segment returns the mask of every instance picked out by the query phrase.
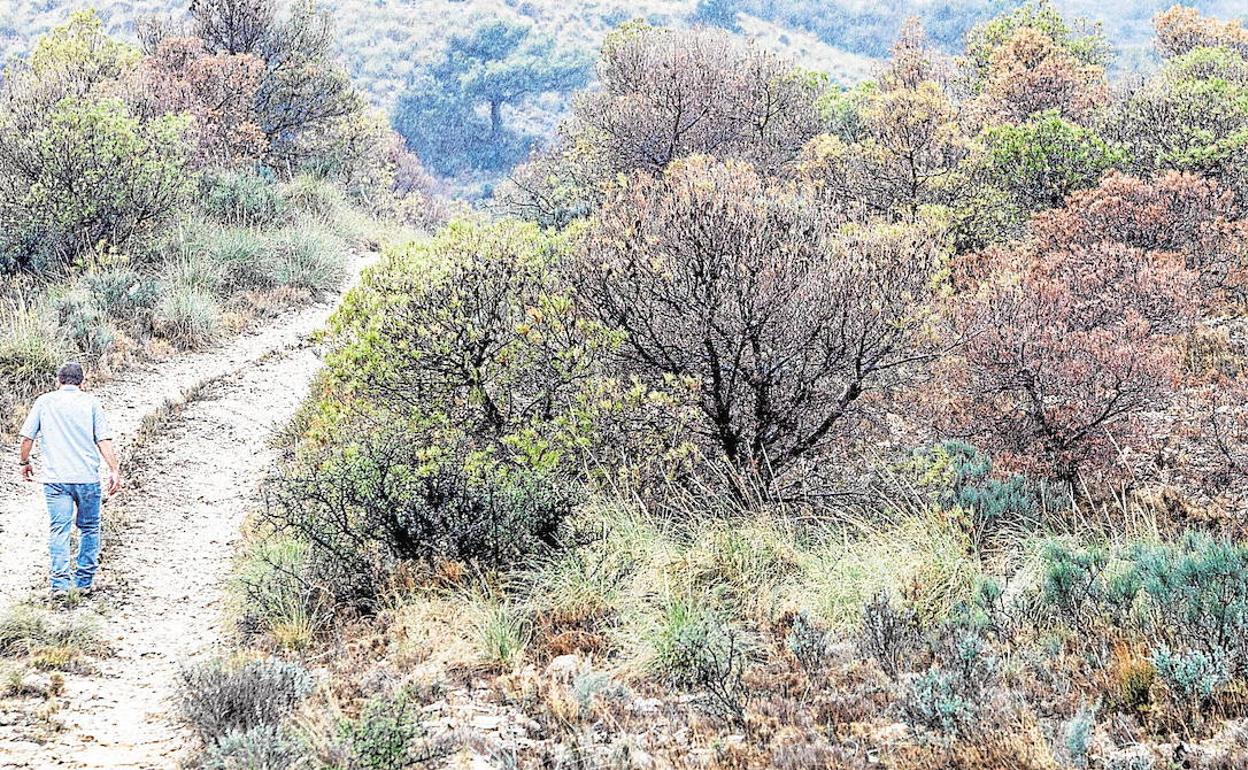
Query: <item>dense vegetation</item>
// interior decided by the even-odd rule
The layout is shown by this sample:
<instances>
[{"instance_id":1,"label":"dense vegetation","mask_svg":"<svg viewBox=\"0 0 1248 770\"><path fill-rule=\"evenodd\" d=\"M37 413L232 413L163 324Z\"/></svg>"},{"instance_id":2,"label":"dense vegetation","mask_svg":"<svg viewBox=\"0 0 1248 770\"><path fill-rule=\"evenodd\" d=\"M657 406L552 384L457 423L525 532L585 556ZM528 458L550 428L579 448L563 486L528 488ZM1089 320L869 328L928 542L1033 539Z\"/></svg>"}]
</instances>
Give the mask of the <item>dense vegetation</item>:
<instances>
[{"instance_id":1,"label":"dense vegetation","mask_svg":"<svg viewBox=\"0 0 1248 770\"><path fill-rule=\"evenodd\" d=\"M86 360L103 376L137 356L205 344L257 315L336 287L344 275L348 249L377 235L364 233L365 214L418 221L431 211L421 167L364 101L332 58L333 37L328 18L308 5L296 5L287 15L277 16L271 3L250 3L244 15L228 0L195 2L189 28L155 20L145 32L141 49L107 36L97 15L80 12L39 40L28 57L9 62L0 91L0 356L4 432L28 399L45 387L58 361L73 356Z\"/></svg>"},{"instance_id":2,"label":"dense vegetation","mask_svg":"<svg viewBox=\"0 0 1248 770\"><path fill-rule=\"evenodd\" d=\"M352 80L372 104L394 115L396 126L430 169L454 176L464 190L487 194L502 172L526 154L535 137L548 138L568 109L567 91L580 85L584 66L613 28L632 19L672 29L705 24L720 27L829 75L834 82L850 85L869 76L911 14L919 16L933 45L947 52L960 51L966 34L974 25L1023 4L1022 0L916 0L886 4L841 0L618 0L547 3L516 0L385 0L319 0L317 5L332 15L341 30L336 50ZM34 40L76 9L95 8L110 34L137 40L145 17L183 14L193 3L185 0L9 0L12 11L0 19L0 61L28 52ZM1118 54L1112 62L1121 70L1150 69L1156 60L1151 45L1151 17L1166 4L1148 0L1107 4L1080 0L1056 0L1055 6L1069 17L1083 16L1100 25ZM1204 13L1227 17L1242 12L1234 0L1201 0L1192 4Z\"/></svg>"},{"instance_id":3,"label":"dense vegetation","mask_svg":"<svg viewBox=\"0 0 1248 770\"><path fill-rule=\"evenodd\" d=\"M1176 6L1154 18L1159 68L1137 82L1114 82L1110 46L1097 30L1036 2L974 25L956 57L928 42L918 21L905 25L880 76L847 91L773 53L741 45L728 31L624 24L601 47L597 86L575 96L556 143L518 168L490 214L457 219L434 237L389 249L330 322L326 367L296 424L239 568L242 629L262 654L313 659L330 670L318 688L280 659L214 664L188 674L186 713L200 728L215 767L260 755L274 767L409 767L434 765L453 753L521 767L1236 768L1248 760L1244 734L1245 478L1244 270L1247 258L1248 30ZM259 713L253 721L222 723L213 713Z\"/></svg>"},{"instance_id":4,"label":"dense vegetation","mask_svg":"<svg viewBox=\"0 0 1248 770\"><path fill-rule=\"evenodd\" d=\"M1248 420L1244 314L1248 226L1248 29L1177 6L1152 17L1156 68L1122 79L1107 36L1044 2L984 4L954 17L938 2L904 25L893 10L838 15L833 4L704 1L650 22L611 17L589 88L582 55L513 20L464 27L407 69L395 134L336 62L329 15L305 2L281 9L265 0L195 0L187 20L154 20L131 44L109 36L98 16L75 14L6 68L0 102L0 381L14 415L58 359L75 351L102 373L136 355L206 344L252 315L302 301L339 283L349 246L389 241L381 259L345 297L323 337L327 363L287 439L237 567L240 654L185 670L180 710L205 746L192 760L204 768L408 768L476 758L507 767L926 768L1230 768L1246 763ZM735 30L762 16L836 40L894 38L888 63L870 81L842 89L810 63L742 43ZM439 172L476 174L523 161L484 209L417 240L379 237L379 221L438 226L444 217L407 142ZM0 627L0 649L64 646L65 630L20 617ZM520 111L564 107L571 111L541 151Z\"/></svg>"}]
</instances>

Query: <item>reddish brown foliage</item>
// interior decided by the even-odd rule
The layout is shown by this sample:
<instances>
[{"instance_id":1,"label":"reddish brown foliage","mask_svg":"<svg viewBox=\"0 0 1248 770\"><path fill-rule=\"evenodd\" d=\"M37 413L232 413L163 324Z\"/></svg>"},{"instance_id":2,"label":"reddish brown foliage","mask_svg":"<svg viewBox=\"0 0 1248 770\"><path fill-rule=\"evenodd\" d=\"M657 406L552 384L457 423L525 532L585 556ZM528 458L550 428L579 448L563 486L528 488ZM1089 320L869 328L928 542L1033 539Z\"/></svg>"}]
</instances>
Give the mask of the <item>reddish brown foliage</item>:
<instances>
[{"instance_id":1,"label":"reddish brown foliage","mask_svg":"<svg viewBox=\"0 0 1248 770\"><path fill-rule=\"evenodd\" d=\"M1083 62L1053 40L1051 36L1030 27L1023 27L993 53L980 104L986 116L995 122L1019 122L1040 111L1057 108L1066 116L1076 118L1084 117L1109 100L1109 90L1104 71L1101 67Z\"/></svg>"},{"instance_id":2,"label":"reddish brown foliage","mask_svg":"<svg viewBox=\"0 0 1248 770\"><path fill-rule=\"evenodd\" d=\"M1232 194L1212 181L1190 173L1168 172L1154 180L1146 180L1112 171L1097 188L1074 194L1065 208L1042 213L1033 220L1032 229L1036 241L1042 249L1058 249L1075 245L1088 247L1103 242L1112 242L1149 252L1179 255L1187 267L1200 273L1202 286L1209 288L1235 288L1244 282L1243 270L1248 259L1248 228L1238 215Z\"/></svg>"},{"instance_id":3,"label":"reddish brown foliage","mask_svg":"<svg viewBox=\"0 0 1248 770\"><path fill-rule=\"evenodd\" d=\"M264 68L263 60L251 54L211 53L202 40L194 37L168 37L158 42L153 53L144 60L136 76L141 104L151 113L188 112L196 119L195 131L201 164L227 165L261 157L267 146L254 105Z\"/></svg>"},{"instance_id":4,"label":"reddish brown foliage","mask_svg":"<svg viewBox=\"0 0 1248 770\"><path fill-rule=\"evenodd\" d=\"M1104 471L1114 466L1118 448L1147 443L1139 417L1168 404L1180 372L1180 355L1173 338L1193 320L1196 275L1172 252L1152 252L1110 239L1085 244L1069 238L1056 242L1049 238L969 255L955 263L951 320L956 334L967 340L962 352L945 363L945 369L955 386L959 427L1017 466L1035 466L1071 480L1082 470Z\"/></svg>"},{"instance_id":5,"label":"reddish brown foliage","mask_svg":"<svg viewBox=\"0 0 1248 770\"><path fill-rule=\"evenodd\" d=\"M1179 56L1197 47L1208 46L1222 46L1234 49L1248 57L1248 31L1240 21L1225 21L1203 16L1194 8L1175 5L1153 18L1156 35L1155 47L1163 57Z\"/></svg>"}]
</instances>

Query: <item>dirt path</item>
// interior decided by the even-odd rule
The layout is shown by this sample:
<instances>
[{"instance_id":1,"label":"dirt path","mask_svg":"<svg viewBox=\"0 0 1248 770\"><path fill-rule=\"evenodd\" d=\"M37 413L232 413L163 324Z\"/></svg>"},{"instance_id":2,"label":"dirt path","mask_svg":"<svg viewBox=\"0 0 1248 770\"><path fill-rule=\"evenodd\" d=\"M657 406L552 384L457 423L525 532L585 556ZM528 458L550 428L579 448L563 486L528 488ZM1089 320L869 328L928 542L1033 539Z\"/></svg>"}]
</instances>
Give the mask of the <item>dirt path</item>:
<instances>
[{"instance_id":1,"label":"dirt path","mask_svg":"<svg viewBox=\"0 0 1248 770\"><path fill-rule=\"evenodd\" d=\"M254 502L257 481L273 459L268 441L296 410L321 362L307 337L324 323L333 305L326 303L295 312L214 352L182 356L147 371L133 372L97 391L124 444L136 436L144 418L199 383L209 383L164 430L144 441L143 484L120 498L127 524L115 542L105 542L97 594L79 612L100 612L104 639L112 648L90 674L66 674L64 707L53 717L65 727L48 744L38 745L19 724L0 725L0 768L173 768L188 742L186 732L170 717L170 701L180 665L212 654L222 639L223 594L243 519ZM0 605L5 606L42 588L46 556L45 515L38 487L0 486Z\"/></svg>"}]
</instances>

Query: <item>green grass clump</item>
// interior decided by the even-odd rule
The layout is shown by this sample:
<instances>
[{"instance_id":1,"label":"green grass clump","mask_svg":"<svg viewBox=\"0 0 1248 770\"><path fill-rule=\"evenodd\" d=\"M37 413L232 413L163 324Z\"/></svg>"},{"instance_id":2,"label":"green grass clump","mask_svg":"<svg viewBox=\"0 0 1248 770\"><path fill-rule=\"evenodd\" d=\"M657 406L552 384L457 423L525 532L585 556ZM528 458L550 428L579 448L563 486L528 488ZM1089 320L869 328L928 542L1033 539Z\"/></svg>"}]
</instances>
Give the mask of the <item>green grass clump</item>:
<instances>
[{"instance_id":1,"label":"green grass clump","mask_svg":"<svg viewBox=\"0 0 1248 770\"><path fill-rule=\"evenodd\" d=\"M228 293L249 290L261 290L274 288L282 283L278 275L279 266L274 248L259 231L246 227L230 227L207 234L203 245L209 261L224 275L223 292Z\"/></svg>"},{"instance_id":2,"label":"green grass clump","mask_svg":"<svg viewBox=\"0 0 1248 770\"><path fill-rule=\"evenodd\" d=\"M25 413L25 406L37 395L50 386L56 369L69 355L68 345L52 320L48 315L32 308L20 307L8 312L0 311L0 415L0 430L15 430L20 419Z\"/></svg>"},{"instance_id":3,"label":"green grass clump","mask_svg":"<svg viewBox=\"0 0 1248 770\"><path fill-rule=\"evenodd\" d=\"M80 612L53 615L40 608L25 604L10 606L0 617L0 656L25 659L34 668L45 671L71 670L79 667L83 656L102 654L106 649L101 636L98 617Z\"/></svg>"},{"instance_id":4,"label":"green grass clump","mask_svg":"<svg viewBox=\"0 0 1248 770\"><path fill-rule=\"evenodd\" d=\"M222 320L221 309L215 297L210 293L194 285L173 284L157 308L156 321L158 332L176 346L183 349L192 349L204 347L218 338L222 330Z\"/></svg>"},{"instance_id":5,"label":"green grass clump","mask_svg":"<svg viewBox=\"0 0 1248 770\"><path fill-rule=\"evenodd\" d=\"M278 285L301 289L317 294L328 292L341 284L346 274L346 248L343 242L326 228L312 225L289 228L278 233L269 241L275 254L273 277Z\"/></svg>"}]
</instances>

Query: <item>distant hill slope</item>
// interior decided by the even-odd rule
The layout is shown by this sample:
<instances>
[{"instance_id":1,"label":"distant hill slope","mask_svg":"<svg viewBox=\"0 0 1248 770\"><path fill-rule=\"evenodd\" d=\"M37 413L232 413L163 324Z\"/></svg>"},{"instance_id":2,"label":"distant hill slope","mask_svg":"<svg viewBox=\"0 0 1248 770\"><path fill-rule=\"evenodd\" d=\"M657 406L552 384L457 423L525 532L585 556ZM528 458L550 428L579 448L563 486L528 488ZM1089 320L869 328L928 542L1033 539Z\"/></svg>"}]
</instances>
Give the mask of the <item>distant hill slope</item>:
<instances>
[{"instance_id":1,"label":"distant hill slope","mask_svg":"<svg viewBox=\"0 0 1248 770\"><path fill-rule=\"evenodd\" d=\"M343 56L353 75L379 106L389 107L415 65L436 53L447 34L483 16L498 15L531 20L539 31L554 35L562 44L594 49L611 29L623 21L641 17L656 25L679 26L690 23L699 0L322 0L337 19ZM826 71L838 82L854 82L869 74L874 59L883 57L902 20L910 14L920 15L935 41L956 49L966 28L981 20L1019 4L1024 0L895 0L887 4L862 0L714 0L717 6L737 9L739 33L773 49L789 53L805 66ZM112 33L132 37L138 21L146 16L184 12L189 0L0 0L0 61L26 52L38 36L65 20L71 11L93 6ZM1098 20L1122 55L1120 63L1129 68L1150 56L1152 15L1173 4L1173 0L1053 0L1064 13ZM1207 14L1230 19L1248 13L1244 0L1186 0Z\"/></svg>"},{"instance_id":2,"label":"distant hill slope","mask_svg":"<svg viewBox=\"0 0 1248 770\"><path fill-rule=\"evenodd\" d=\"M323 0L337 21L343 58L353 76L380 107L390 107L415 65L437 54L441 41L454 30L463 29L477 18L498 15L531 21L539 31L555 36L562 44L594 50L610 30L625 21L641 17L656 25L679 26L687 24L696 6L696 0L530 0ZM138 21L152 15L185 13L188 0L0 0L0 10L12 5L13 12L0 12L0 59L25 54L38 36L65 20L72 11L94 7L111 33L133 38ZM826 71L838 82L854 82L868 75L875 60L830 46L808 31L781 26L747 14L741 14L741 34L771 48L788 53L808 67Z\"/></svg>"}]
</instances>

